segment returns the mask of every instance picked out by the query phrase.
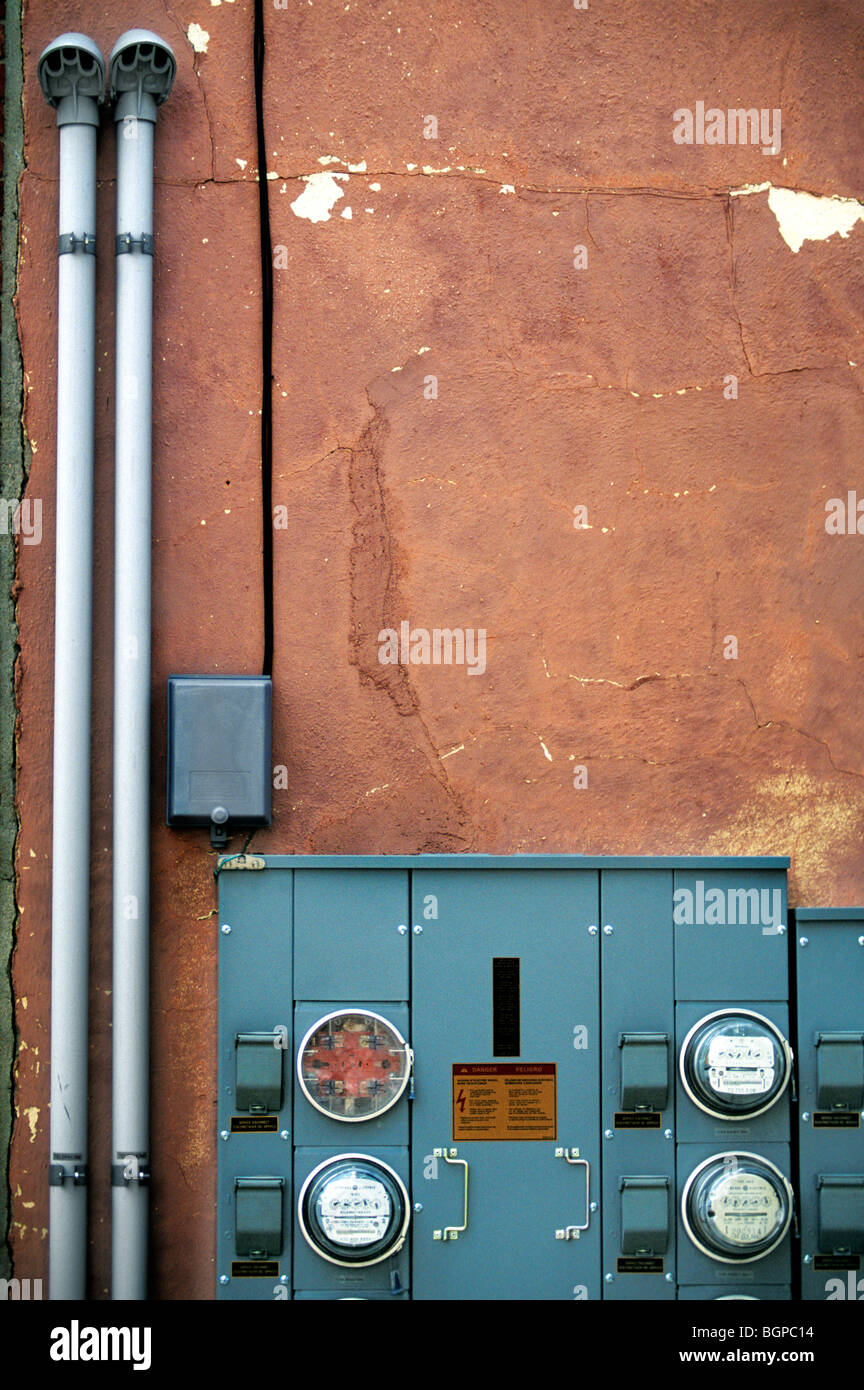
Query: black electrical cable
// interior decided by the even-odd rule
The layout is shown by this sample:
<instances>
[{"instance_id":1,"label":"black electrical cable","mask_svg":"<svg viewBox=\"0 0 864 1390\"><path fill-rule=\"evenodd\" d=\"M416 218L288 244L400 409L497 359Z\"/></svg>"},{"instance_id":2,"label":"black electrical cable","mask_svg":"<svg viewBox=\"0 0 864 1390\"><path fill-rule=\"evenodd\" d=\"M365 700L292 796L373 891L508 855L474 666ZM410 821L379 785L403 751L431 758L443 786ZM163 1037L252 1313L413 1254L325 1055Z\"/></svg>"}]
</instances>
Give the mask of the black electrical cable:
<instances>
[{"instance_id":1,"label":"black electrical cable","mask_svg":"<svg viewBox=\"0 0 864 1390\"><path fill-rule=\"evenodd\" d=\"M264 611L264 656L262 675L272 676L274 644L274 582L272 493L273 273L268 180L263 100L265 45L263 0L254 0L254 76L256 116L262 299L261 462L262 498L262 568Z\"/></svg>"}]
</instances>

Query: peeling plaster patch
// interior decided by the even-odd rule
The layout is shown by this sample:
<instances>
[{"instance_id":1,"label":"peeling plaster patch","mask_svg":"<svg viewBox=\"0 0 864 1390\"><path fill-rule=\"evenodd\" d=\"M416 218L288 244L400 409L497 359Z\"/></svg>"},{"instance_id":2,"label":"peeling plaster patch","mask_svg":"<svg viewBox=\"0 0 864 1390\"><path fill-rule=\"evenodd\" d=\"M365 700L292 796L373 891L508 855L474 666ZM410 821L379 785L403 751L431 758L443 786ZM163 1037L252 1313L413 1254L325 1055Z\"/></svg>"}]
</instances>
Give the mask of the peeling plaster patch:
<instances>
[{"instance_id":1,"label":"peeling plaster patch","mask_svg":"<svg viewBox=\"0 0 864 1390\"><path fill-rule=\"evenodd\" d=\"M196 53L207 53L210 36L201 26L196 23L191 23L188 27L186 33L187 38Z\"/></svg>"},{"instance_id":2,"label":"peeling plaster patch","mask_svg":"<svg viewBox=\"0 0 864 1390\"><path fill-rule=\"evenodd\" d=\"M439 168L427 165L423 166L422 173L427 176L437 174L449 173L451 170L451 166L446 166Z\"/></svg>"},{"instance_id":3,"label":"peeling plaster patch","mask_svg":"<svg viewBox=\"0 0 864 1390\"><path fill-rule=\"evenodd\" d=\"M836 234L847 239L856 221L864 220L864 204L856 200L836 197L817 197L809 193L773 187L768 194L768 203L777 220L781 236L793 252L797 253L805 240L824 240Z\"/></svg>"},{"instance_id":4,"label":"peeling plaster patch","mask_svg":"<svg viewBox=\"0 0 864 1390\"><path fill-rule=\"evenodd\" d=\"M824 240L836 234L847 239L856 221L864 220L864 203L853 199L834 196L817 196L805 191L775 187L769 183L751 184L730 190L730 196L746 196L767 191L769 207L775 216L782 238L795 254L799 251L805 240Z\"/></svg>"},{"instance_id":5,"label":"peeling plaster patch","mask_svg":"<svg viewBox=\"0 0 864 1390\"><path fill-rule=\"evenodd\" d=\"M366 172L367 167L365 159L355 164L348 163L348 167L349 173L362 173Z\"/></svg>"},{"instance_id":6,"label":"peeling plaster patch","mask_svg":"<svg viewBox=\"0 0 864 1390\"><path fill-rule=\"evenodd\" d=\"M325 165L342 162L339 156L329 155L325 156L319 157L317 162L320 164Z\"/></svg>"},{"instance_id":7,"label":"peeling plaster patch","mask_svg":"<svg viewBox=\"0 0 864 1390\"><path fill-rule=\"evenodd\" d=\"M39 1117L39 1108L34 1106L23 1109L23 1114L27 1118L30 1128L30 1142L34 1143L37 1136L37 1129Z\"/></svg>"},{"instance_id":8,"label":"peeling plaster patch","mask_svg":"<svg viewBox=\"0 0 864 1390\"><path fill-rule=\"evenodd\" d=\"M236 157L235 161L242 171L245 171L248 161L242 158Z\"/></svg>"},{"instance_id":9,"label":"peeling plaster patch","mask_svg":"<svg viewBox=\"0 0 864 1390\"><path fill-rule=\"evenodd\" d=\"M515 194L515 186L506 184L502 184L500 187L499 192L503 194Z\"/></svg>"},{"instance_id":10,"label":"peeling plaster patch","mask_svg":"<svg viewBox=\"0 0 864 1390\"><path fill-rule=\"evenodd\" d=\"M316 223L330 220L330 212L337 201L344 196L344 191L335 180L339 179L347 181L348 175L323 172L302 177L307 187L290 205L296 216Z\"/></svg>"},{"instance_id":11,"label":"peeling plaster patch","mask_svg":"<svg viewBox=\"0 0 864 1390\"><path fill-rule=\"evenodd\" d=\"M346 206L342 211L340 215L344 219L351 220L353 215L351 206Z\"/></svg>"},{"instance_id":12,"label":"peeling plaster patch","mask_svg":"<svg viewBox=\"0 0 864 1390\"><path fill-rule=\"evenodd\" d=\"M370 191L378 192L381 191L381 184L378 182L373 182L369 184Z\"/></svg>"}]
</instances>

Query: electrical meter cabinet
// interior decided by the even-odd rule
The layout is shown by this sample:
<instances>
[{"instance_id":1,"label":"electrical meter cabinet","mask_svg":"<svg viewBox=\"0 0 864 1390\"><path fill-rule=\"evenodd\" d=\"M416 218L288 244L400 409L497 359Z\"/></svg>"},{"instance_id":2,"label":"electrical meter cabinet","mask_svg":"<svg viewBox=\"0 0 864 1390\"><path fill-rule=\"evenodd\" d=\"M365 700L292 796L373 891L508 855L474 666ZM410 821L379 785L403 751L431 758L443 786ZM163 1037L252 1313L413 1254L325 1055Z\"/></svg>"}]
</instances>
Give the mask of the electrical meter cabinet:
<instances>
[{"instance_id":1,"label":"electrical meter cabinet","mask_svg":"<svg viewBox=\"0 0 864 1390\"><path fill-rule=\"evenodd\" d=\"M790 1006L785 859L437 856L362 858L238 855L220 861L219 1166L218 1296L225 1299L528 1300L791 1298L793 1294L793 1024ZM850 968L848 1000L822 1016L820 982L798 1000L811 1035L812 1109L835 1116L833 1127L808 1128L806 1232L813 1254L850 1270L862 1247L862 1164L846 1133L861 1106L863 1041Z\"/></svg>"}]
</instances>

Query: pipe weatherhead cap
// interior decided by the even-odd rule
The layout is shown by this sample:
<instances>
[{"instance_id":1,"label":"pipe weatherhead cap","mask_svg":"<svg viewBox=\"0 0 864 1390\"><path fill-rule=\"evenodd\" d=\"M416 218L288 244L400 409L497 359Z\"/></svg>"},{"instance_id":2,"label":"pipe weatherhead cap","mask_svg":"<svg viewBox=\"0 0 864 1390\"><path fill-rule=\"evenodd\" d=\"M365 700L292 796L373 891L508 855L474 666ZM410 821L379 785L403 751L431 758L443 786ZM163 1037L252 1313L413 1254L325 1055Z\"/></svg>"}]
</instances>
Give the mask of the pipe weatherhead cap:
<instances>
[{"instance_id":1,"label":"pipe weatherhead cap","mask_svg":"<svg viewBox=\"0 0 864 1390\"><path fill-rule=\"evenodd\" d=\"M157 105L163 104L170 93L176 73L176 59L170 46L155 33L142 29L133 29L124 33L116 42L109 57L109 76L111 97L114 101L123 93L141 91L150 95Z\"/></svg>"},{"instance_id":2,"label":"pipe weatherhead cap","mask_svg":"<svg viewBox=\"0 0 864 1390\"><path fill-rule=\"evenodd\" d=\"M52 107L56 107L62 98L86 96L101 102L104 96L105 82L105 62L97 45L87 36L73 31L59 36L44 49L38 61L37 69L38 79L46 99Z\"/></svg>"}]
</instances>

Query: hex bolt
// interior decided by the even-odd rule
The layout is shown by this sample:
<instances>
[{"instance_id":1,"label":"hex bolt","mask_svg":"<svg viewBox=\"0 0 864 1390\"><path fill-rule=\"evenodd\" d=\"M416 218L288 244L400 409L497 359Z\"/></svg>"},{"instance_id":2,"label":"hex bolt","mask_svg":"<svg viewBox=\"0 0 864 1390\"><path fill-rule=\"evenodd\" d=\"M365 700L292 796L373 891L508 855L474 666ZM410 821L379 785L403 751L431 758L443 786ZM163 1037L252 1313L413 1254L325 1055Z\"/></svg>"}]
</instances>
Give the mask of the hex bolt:
<instances>
[{"instance_id":1,"label":"hex bolt","mask_svg":"<svg viewBox=\"0 0 864 1390\"><path fill-rule=\"evenodd\" d=\"M799 938L799 945L803 948L807 947L809 943L809 938L803 936Z\"/></svg>"},{"instance_id":2,"label":"hex bolt","mask_svg":"<svg viewBox=\"0 0 864 1390\"><path fill-rule=\"evenodd\" d=\"M222 934L226 935L231 934L232 929L230 925L224 923L221 927Z\"/></svg>"}]
</instances>

